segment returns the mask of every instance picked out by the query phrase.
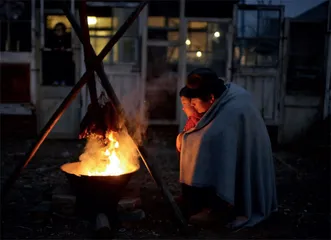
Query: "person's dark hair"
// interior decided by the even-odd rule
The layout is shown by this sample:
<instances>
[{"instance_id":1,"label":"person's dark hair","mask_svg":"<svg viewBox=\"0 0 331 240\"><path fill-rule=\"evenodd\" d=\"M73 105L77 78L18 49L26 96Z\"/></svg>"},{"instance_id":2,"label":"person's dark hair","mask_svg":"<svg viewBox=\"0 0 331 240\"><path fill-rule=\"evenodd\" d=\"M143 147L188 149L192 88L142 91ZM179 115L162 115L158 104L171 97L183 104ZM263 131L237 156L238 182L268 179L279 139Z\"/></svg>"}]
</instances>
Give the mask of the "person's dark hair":
<instances>
[{"instance_id":1,"label":"person's dark hair","mask_svg":"<svg viewBox=\"0 0 331 240\"><path fill-rule=\"evenodd\" d=\"M193 98L199 98L204 101L208 101L210 98L211 94L214 95L215 99L219 98L222 94L225 91L226 87L223 80L217 76L217 74L212 70L208 68L199 68L194 70L188 75L186 85L189 90L189 95Z\"/></svg>"},{"instance_id":2,"label":"person's dark hair","mask_svg":"<svg viewBox=\"0 0 331 240\"><path fill-rule=\"evenodd\" d=\"M56 25L54 27L55 30L57 27L61 27L64 33L66 32L66 27L64 23L60 22L56 23Z\"/></svg>"},{"instance_id":3,"label":"person's dark hair","mask_svg":"<svg viewBox=\"0 0 331 240\"><path fill-rule=\"evenodd\" d=\"M188 87L184 87L180 90L179 95L180 97L184 97L191 98L190 95L190 89L186 88Z\"/></svg>"}]
</instances>

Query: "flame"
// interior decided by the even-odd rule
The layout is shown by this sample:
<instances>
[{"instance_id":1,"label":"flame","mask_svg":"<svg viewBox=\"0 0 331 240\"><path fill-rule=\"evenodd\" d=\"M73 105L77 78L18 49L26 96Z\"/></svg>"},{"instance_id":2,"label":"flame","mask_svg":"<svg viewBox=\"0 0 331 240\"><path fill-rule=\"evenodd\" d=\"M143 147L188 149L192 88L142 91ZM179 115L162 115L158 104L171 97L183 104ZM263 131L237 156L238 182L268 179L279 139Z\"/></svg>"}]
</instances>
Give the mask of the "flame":
<instances>
[{"instance_id":1,"label":"flame","mask_svg":"<svg viewBox=\"0 0 331 240\"><path fill-rule=\"evenodd\" d=\"M105 143L98 138L94 136L89 137L86 145L84 153L80 155L80 160L79 164L76 168L72 173L77 175L98 176L117 176L128 173L136 171L139 167L138 157L135 150L135 146L131 138L127 134L123 133L119 134L111 131L109 131L106 136L108 141Z\"/></svg>"},{"instance_id":2,"label":"flame","mask_svg":"<svg viewBox=\"0 0 331 240\"><path fill-rule=\"evenodd\" d=\"M88 170L88 176L96 175L101 176L117 176L129 172L127 168L128 168L126 164L121 164L121 161L118 156L119 154L117 153L119 146L119 142L114 138L114 134L115 133L111 132L107 134L107 138L109 141L109 143L107 147L104 152L105 158L106 156L108 162L105 166L104 169L98 169L94 171L90 170Z\"/></svg>"}]
</instances>

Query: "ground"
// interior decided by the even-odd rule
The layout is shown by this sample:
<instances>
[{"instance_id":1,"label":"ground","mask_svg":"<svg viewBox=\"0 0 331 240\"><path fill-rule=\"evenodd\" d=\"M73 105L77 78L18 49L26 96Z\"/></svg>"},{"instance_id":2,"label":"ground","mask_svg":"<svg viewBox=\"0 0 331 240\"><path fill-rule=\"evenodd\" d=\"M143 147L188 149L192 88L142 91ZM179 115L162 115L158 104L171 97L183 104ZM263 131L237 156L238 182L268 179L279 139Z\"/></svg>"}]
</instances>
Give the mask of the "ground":
<instances>
[{"instance_id":1,"label":"ground","mask_svg":"<svg viewBox=\"0 0 331 240\"><path fill-rule=\"evenodd\" d=\"M113 230L114 238L119 239L133 239L142 238L146 239L165 238L171 239L186 238L196 239L247 238L308 238L312 239L329 238L330 214L329 208L330 202L329 159L327 154L310 154L305 156L287 151L278 151L274 153L277 175L277 181L279 204L279 211L272 216L268 220L253 228L245 229L235 232L229 232L223 229L211 230L194 228L189 234L180 233L174 221L171 209L166 203L156 185L143 166L132 178L127 188L142 198L142 207L146 214L146 218L141 221L126 223ZM42 145L37 154L23 171L7 198L1 217L2 224L1 229L2 239L15 238L28 238L37 239L60 238L64 239L81 238L95 238L94 223L77 218L64 218L54 215L36 217L31 214L31 210L40 203L49 199L54 188L67 184L64 174L58 168L64 163L77 160L84 147L84 142L80 141L46 140ZM178 163L176 153L173 148L174 140L168 141L158 139L147 145L149 160L158 166L163 178L174 195L179 194L178 175ZM1 180L2 184L19 161L24 160L24 155L35 140L6 139L1 142Z\"/></svg>"}]
</instances>

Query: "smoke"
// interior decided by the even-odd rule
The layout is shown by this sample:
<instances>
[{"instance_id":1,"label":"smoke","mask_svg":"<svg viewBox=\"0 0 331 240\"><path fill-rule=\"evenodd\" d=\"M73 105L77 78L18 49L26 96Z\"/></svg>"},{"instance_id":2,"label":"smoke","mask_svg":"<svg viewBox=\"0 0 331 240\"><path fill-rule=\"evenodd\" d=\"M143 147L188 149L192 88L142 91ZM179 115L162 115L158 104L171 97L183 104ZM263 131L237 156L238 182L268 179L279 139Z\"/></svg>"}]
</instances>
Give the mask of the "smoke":
<instances>
[{"instance_id":1,"label":"smoke","mask_svg":"<svg viewBox=\"0 0 331 240\"><path fill-rule=\"evenodd\" d=\"M145 104L144 97L142 97L140 89L133 89L127 94L121 97L120 100L122 106L124 110L125 116L131 127L130 131L132 135L131 135L134 140L138 145L142 145L145 138L148 124L147 105ZM125 119L120 119L122 127L124 127L124 123Z\"/></svg>"},{"instance_id":2,"label":"smoke","mask_svg":"<svg viewBox=\"0 0 331 240\"><path fill-rule=\"evenodd\" d=\"M177 91L178 83L179 79L177 66L178 52L178 48L174 47L170 47L148 46L148 53L147 75L146 84L146 99L150 112L151 118L156 119L170 119L169 115L170 116L174 116L176 112L176 107Z\"/></svg>"},{"instance_id":3,"label":"smoke","mask_svg":"<svg viewBox=\"0 0 331 240\"><path fill-rule=\"evenodd\" d=\"M77 175L95 175L100 176L117 175L132 172L138 169L140 165L138 153L136 149L136 144L142 145L146 133L147 125L146 109L143 101L139 101L141 98L141 93L138 89L134 89L121 96L115 89L116 94L119 95L120 103L124 110L125 116L119 116L119 125L121 130L118 132L113 132L109 130L107 134L108 141L103 141L97 136L91 135L88 139L84 151L79 157L80 163L74 172ZM101 105L105 104L105 101L109 101L104 92L101 92L99 99ZM131 129L127 129L125 125L125 120L129 121Z\"/></svg>"}]
</instances>

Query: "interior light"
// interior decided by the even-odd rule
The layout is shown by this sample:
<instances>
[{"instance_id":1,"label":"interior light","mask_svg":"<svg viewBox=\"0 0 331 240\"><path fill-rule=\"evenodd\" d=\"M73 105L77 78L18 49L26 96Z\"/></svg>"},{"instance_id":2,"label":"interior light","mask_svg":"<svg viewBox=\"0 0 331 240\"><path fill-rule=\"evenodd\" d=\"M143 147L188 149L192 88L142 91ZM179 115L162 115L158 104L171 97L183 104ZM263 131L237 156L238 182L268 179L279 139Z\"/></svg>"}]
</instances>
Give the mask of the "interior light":
<instances>
[{"instance_id":1,"label":"interior light","mask_svg":"<svg viewBox=\"0 0 331 240\"><path fill-rule=\"evenodd\" d=\"M202 52L201 51L198 51L197 50L196 55L199 59L202 55Z\"/></svg>"},{"instance_id":2,"label":"interior light","mask_svg":"<svg viewBox=\"0 0 331 240\"><path fill-rule=\"evenodd\" d=\"M188 38L185 42L186 45L190 45L191 43L191 42Z\"/></svg>"},{"instance_id":3,"label":"interior light","mask_svg":"<svg viewBox=\"0 0 331 240\"><path fill-rule=\"evenodd\" d=\"M214 34L215 39L216 38L219 38L220 36L220 32L216 31Z\"/></svg>"},{"instance_id":4,"label":"interior light","mask_svg":"<svg viewBox=\"0 0 331 240\"><path fill-rule=\"evenodd\" d=\"M97 22L97 18L94 16L88 16L87 21L89 26L90 25L95 25Z\"/></svg>"}]
</instances>

